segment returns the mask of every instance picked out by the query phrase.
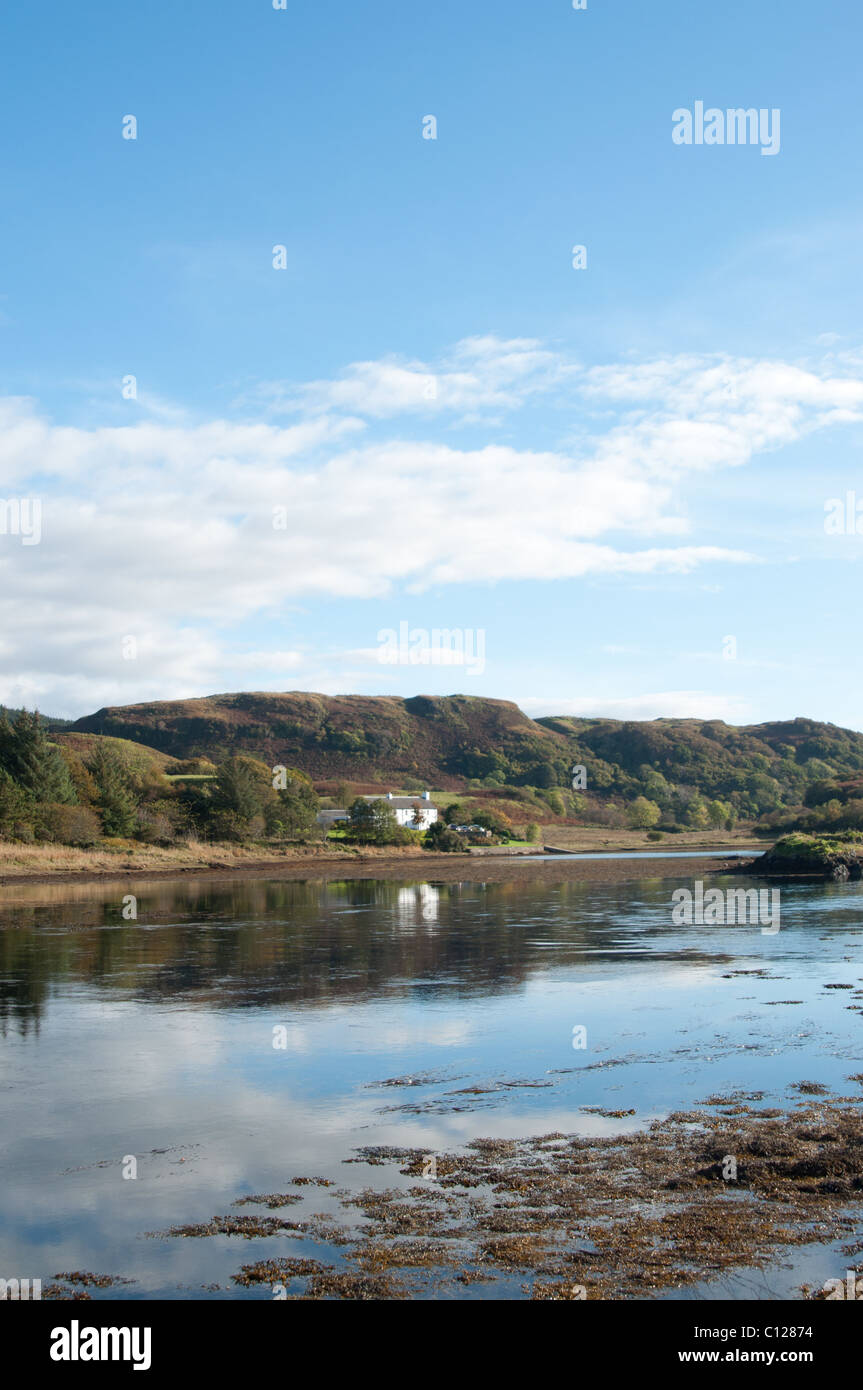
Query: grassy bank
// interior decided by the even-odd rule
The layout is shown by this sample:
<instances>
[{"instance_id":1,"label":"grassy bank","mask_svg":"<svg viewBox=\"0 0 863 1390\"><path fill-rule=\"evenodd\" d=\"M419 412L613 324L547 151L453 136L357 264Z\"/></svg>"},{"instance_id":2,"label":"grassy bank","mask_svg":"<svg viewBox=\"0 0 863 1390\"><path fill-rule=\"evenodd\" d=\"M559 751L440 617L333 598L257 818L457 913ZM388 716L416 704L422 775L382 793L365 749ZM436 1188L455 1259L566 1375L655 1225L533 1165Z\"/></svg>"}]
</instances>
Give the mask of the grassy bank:
<instances>
[{"instance_id":1,"label":"grassy bank","mask_svg":"<svg viewBox=\"0 0 863 1390\"><path fill-rule=\"evenodd\" d=\"M429 854L418 846L388 847L367 846L362 848L333 842L290 845L269 844L262 842L248 844L191 842L169 847L152 846L130 841L114 841L91 848L77 848L58 845L24 845L0 842L0 882L18 879L56 875L100 875L139 871L187 870L213 868L248 868L258 865L324 861L345 861L382 857L431 858Z\"/></svg>"},{"instance_id":2,"label":"grassy bank","mask_svg":"<svg viewBox=\"0 0 863 1390\"><path fill-rule=\"evenodd\" d=\"M338 842L286 845L189 842L165 848L115 840L89 850L52 845L19 845L0 842L0 885L10 888L29 883L83 883L134 877L170 878L210 871L246 877L253 875L298 879L308 877L328 879L340 876L453 880L467 879L481 871L482 879L524 878L529 872L545 877L611 882L645 875L641 861L616 859L577 861L551 856L538 861L502 847L497 855L487 849L479 855L434 853L417 846L349 846ZM635 831L625 844L597 844L591 840L572 846L577 850L614 852L649 849L657 856L650 861L650 876L666 877L681 873L680 861L662 857L678 849L701 850L704 858L686 861L686 873L711 872L717 867L716 850L747 847L744 842L717 844L667 842L658 846Z\"/></svg>"},{"instance_id":3,"label":"grassy bank","mask_svg":"<svg viewBox=\"0 0 863 1390\"><path fill-rule=\"evenodd\" d=\"M763 853L772 841L755 835L750 828L743 826L730 831L713 829L662 834L658 839L650 837L650 832L643 830L614 829L598 826L562 826L551 824L541 827L541 844L577 853L592 852L623 852L649 849L659 854L717 849L751 850L755 853Z\"/></svg>"}]
</instances>

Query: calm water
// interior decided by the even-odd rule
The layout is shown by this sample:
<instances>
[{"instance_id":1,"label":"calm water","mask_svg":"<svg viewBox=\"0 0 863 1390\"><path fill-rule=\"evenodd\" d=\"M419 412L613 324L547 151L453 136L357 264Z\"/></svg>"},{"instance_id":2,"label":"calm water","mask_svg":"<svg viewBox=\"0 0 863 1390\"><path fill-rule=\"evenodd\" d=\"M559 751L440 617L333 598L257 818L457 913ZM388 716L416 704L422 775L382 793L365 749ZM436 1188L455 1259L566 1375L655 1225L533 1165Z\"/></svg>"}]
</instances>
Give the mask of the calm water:
<instances>
[{"instance_id":1,"label":"calm water","mask_svg":"<svg viewBox=\"0 0 863 1390\"><path fill-rule=\"evenodd\" d=\"M124 922L117 887L37 889L8 890L0 918L0 1277L42 1277L77 1269L124 1276L134 1281L109 1297L202 1297L202 1285L220 1285L212 1297L263 1296L232 1290L229 1277L245 1262L274 1254L322 1252L286 1238L185 1240L148 1237L175 1224L210 1220L243 1194L285 1191L295 1175L326 1177L343 1186L392 1185L394 1171L344 1165L357 1145L389 1144L441 1151L482 1135L513 1136L549 1132L614 1133L728 1090L765 1091L764 1105L795 1103L791 1083L813 1079L846 1096L863 1060L863 1015L848 1008L862 1000L828 983L863 988L863 884L783 887L781 932L764 936L757 926L679 927L671 923L670 897L681 880L644 880L615 885L513 883L193 881L138 885L138 922ZM783 1273L732 1284L735 1296L771 1296L837 1273L835 1251L797 1251ZM293 1219L328 1209L328 1191L312 1187L303 1205L277 1214ZM582 1106L637 1111L625 1120L603 1119ZM571 1046L576 1024L587 1028L587 1050ZM138 1179L123 1179L123 1159L137 1157ZM494 1088L481 1095L458 1094L475 1085Z\"/></svg>"}]
</instances>

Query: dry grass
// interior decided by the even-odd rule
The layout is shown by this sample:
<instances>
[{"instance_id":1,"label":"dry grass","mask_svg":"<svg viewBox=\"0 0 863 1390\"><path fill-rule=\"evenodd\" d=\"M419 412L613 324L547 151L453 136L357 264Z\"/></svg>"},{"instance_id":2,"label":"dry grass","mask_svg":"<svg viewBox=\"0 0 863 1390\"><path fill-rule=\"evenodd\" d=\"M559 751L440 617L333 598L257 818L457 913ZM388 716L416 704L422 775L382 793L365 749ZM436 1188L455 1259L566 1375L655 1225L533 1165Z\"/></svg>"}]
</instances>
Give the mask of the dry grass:
<instances>
[{"instance_id":1,"label":"dry grass","mask_svg":"<svg viewBox=\"0 0 863 1390\"><path fill-rule=\"evenodd\" d=\"M225 869L291 863L300 860L349 861L361 858L428 858L428 854L419 847L340 847L331 843L288 845L187 842L176 846L161 847L128 840L112 840L90 849L50 844L27 845L0 841L0 878L5 881L62 875L121 875L129 871L185 871L210 868Z\"/></svg>"},{"instance_id":2,"label":"dry grass","mask_svg":"<svg viewBox=\"0 0 863 1390\"><path fill-rule=\"evenodd\" d=\"M141 845L87 849L58 845L27 845L0 841L0 872L5 876L28 877L36 874L59 873L96 873L118 870L133 862L136 867L168 867L191 864L201 859L200 854L185 846L168 849Z\"/></svg>"},{"instance_id":3,"label":"dry grass","mask_svg":"<svg viewBox=\"0 0 863 1390\"><path fill-rule=\"evenodd\" d=\"M756 837L747 828L739 828L732 831L719 830L685 831L678 833L664 833L661 840L651 841L646 830L613 829L608 827L587 825L579 826L547 823L542 826L542 843L573 852L601 852L649 850L659 853L694 850L727 849L752 850L762 854L769 846L772 840Z\"/></svg>"},{"instance_id":4,"label":"dry grass","mask_svg":"<svg viewBox=\"0 0 863 1390\"><path fill-rule=\"evenodd\" d=\"M50 844L19 844L0 840L0 882L57 878L123 876L129 872L181 873L211 869L249 870L259 866L290 866L314 862L339 864L384 861L418 860L435 864L435 876L449 877L445 871L463 862L466 856L434 856L420 846L356 846L333 841L283 845L260 842L247 844L188 841L168 847L143 844L135 840L113 839L89 849ZM650 842L643 831L610 831L601 827L545 826L536 851L541 852L543 843L576 852L618 851L651 849L660 856L674 851L725 848L751 849L756 843L739 832L718 837L716 832L694 832L668 836L659 842ZM488 873L488 859L483 859L483 876ZM758 852L763 852L767 844L757 841Z\"/></svg>"}]
</instances>

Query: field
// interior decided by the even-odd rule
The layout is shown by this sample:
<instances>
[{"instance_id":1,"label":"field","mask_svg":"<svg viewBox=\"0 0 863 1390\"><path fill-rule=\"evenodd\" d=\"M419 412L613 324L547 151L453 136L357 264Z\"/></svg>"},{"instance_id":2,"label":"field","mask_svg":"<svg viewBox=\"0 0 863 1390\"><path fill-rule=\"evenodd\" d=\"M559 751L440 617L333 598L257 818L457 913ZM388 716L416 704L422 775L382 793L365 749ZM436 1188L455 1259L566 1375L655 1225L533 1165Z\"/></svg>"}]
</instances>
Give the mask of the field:
<instances>
[{"instance_id":1,"label":"field","mask_svg":"<svg viewBox=\"0 0 863 1390\"><path fill-rule=\"evenodd\" d=\"M541 845L574 852L619 852L651 849L661 854L685 851L707 850L715 848L764 851L771 842L771 837L756 837L748 826L730 831L720 829L683 831L679 833L665 833L659 840L649 839L650 832L644 830L610 829L603 826L547 824L541 827Z\"/></svg>"}]
</instances>

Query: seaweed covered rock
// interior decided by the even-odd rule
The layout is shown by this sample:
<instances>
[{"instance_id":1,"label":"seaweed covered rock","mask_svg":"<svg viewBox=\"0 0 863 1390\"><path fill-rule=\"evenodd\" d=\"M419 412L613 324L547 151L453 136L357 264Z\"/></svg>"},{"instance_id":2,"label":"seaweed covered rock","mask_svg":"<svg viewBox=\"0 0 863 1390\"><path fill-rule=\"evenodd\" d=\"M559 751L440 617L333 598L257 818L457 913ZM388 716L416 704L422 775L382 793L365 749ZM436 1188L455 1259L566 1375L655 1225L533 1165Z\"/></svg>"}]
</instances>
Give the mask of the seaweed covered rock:
<instances>
[{"instance_id":1,"label":"seaweed covered rock","mask_svg":"<svg viewBox=\"0 0 863 1390\"><path fill-rule=\"evenodd\" d=\"M841 881L860 878L863 871L863 836L858 832L848 832L831 836L814 836L798 832L783 837L751 866L751 871L773 877L807 877Z\"/></svg>"}]
</instances>

